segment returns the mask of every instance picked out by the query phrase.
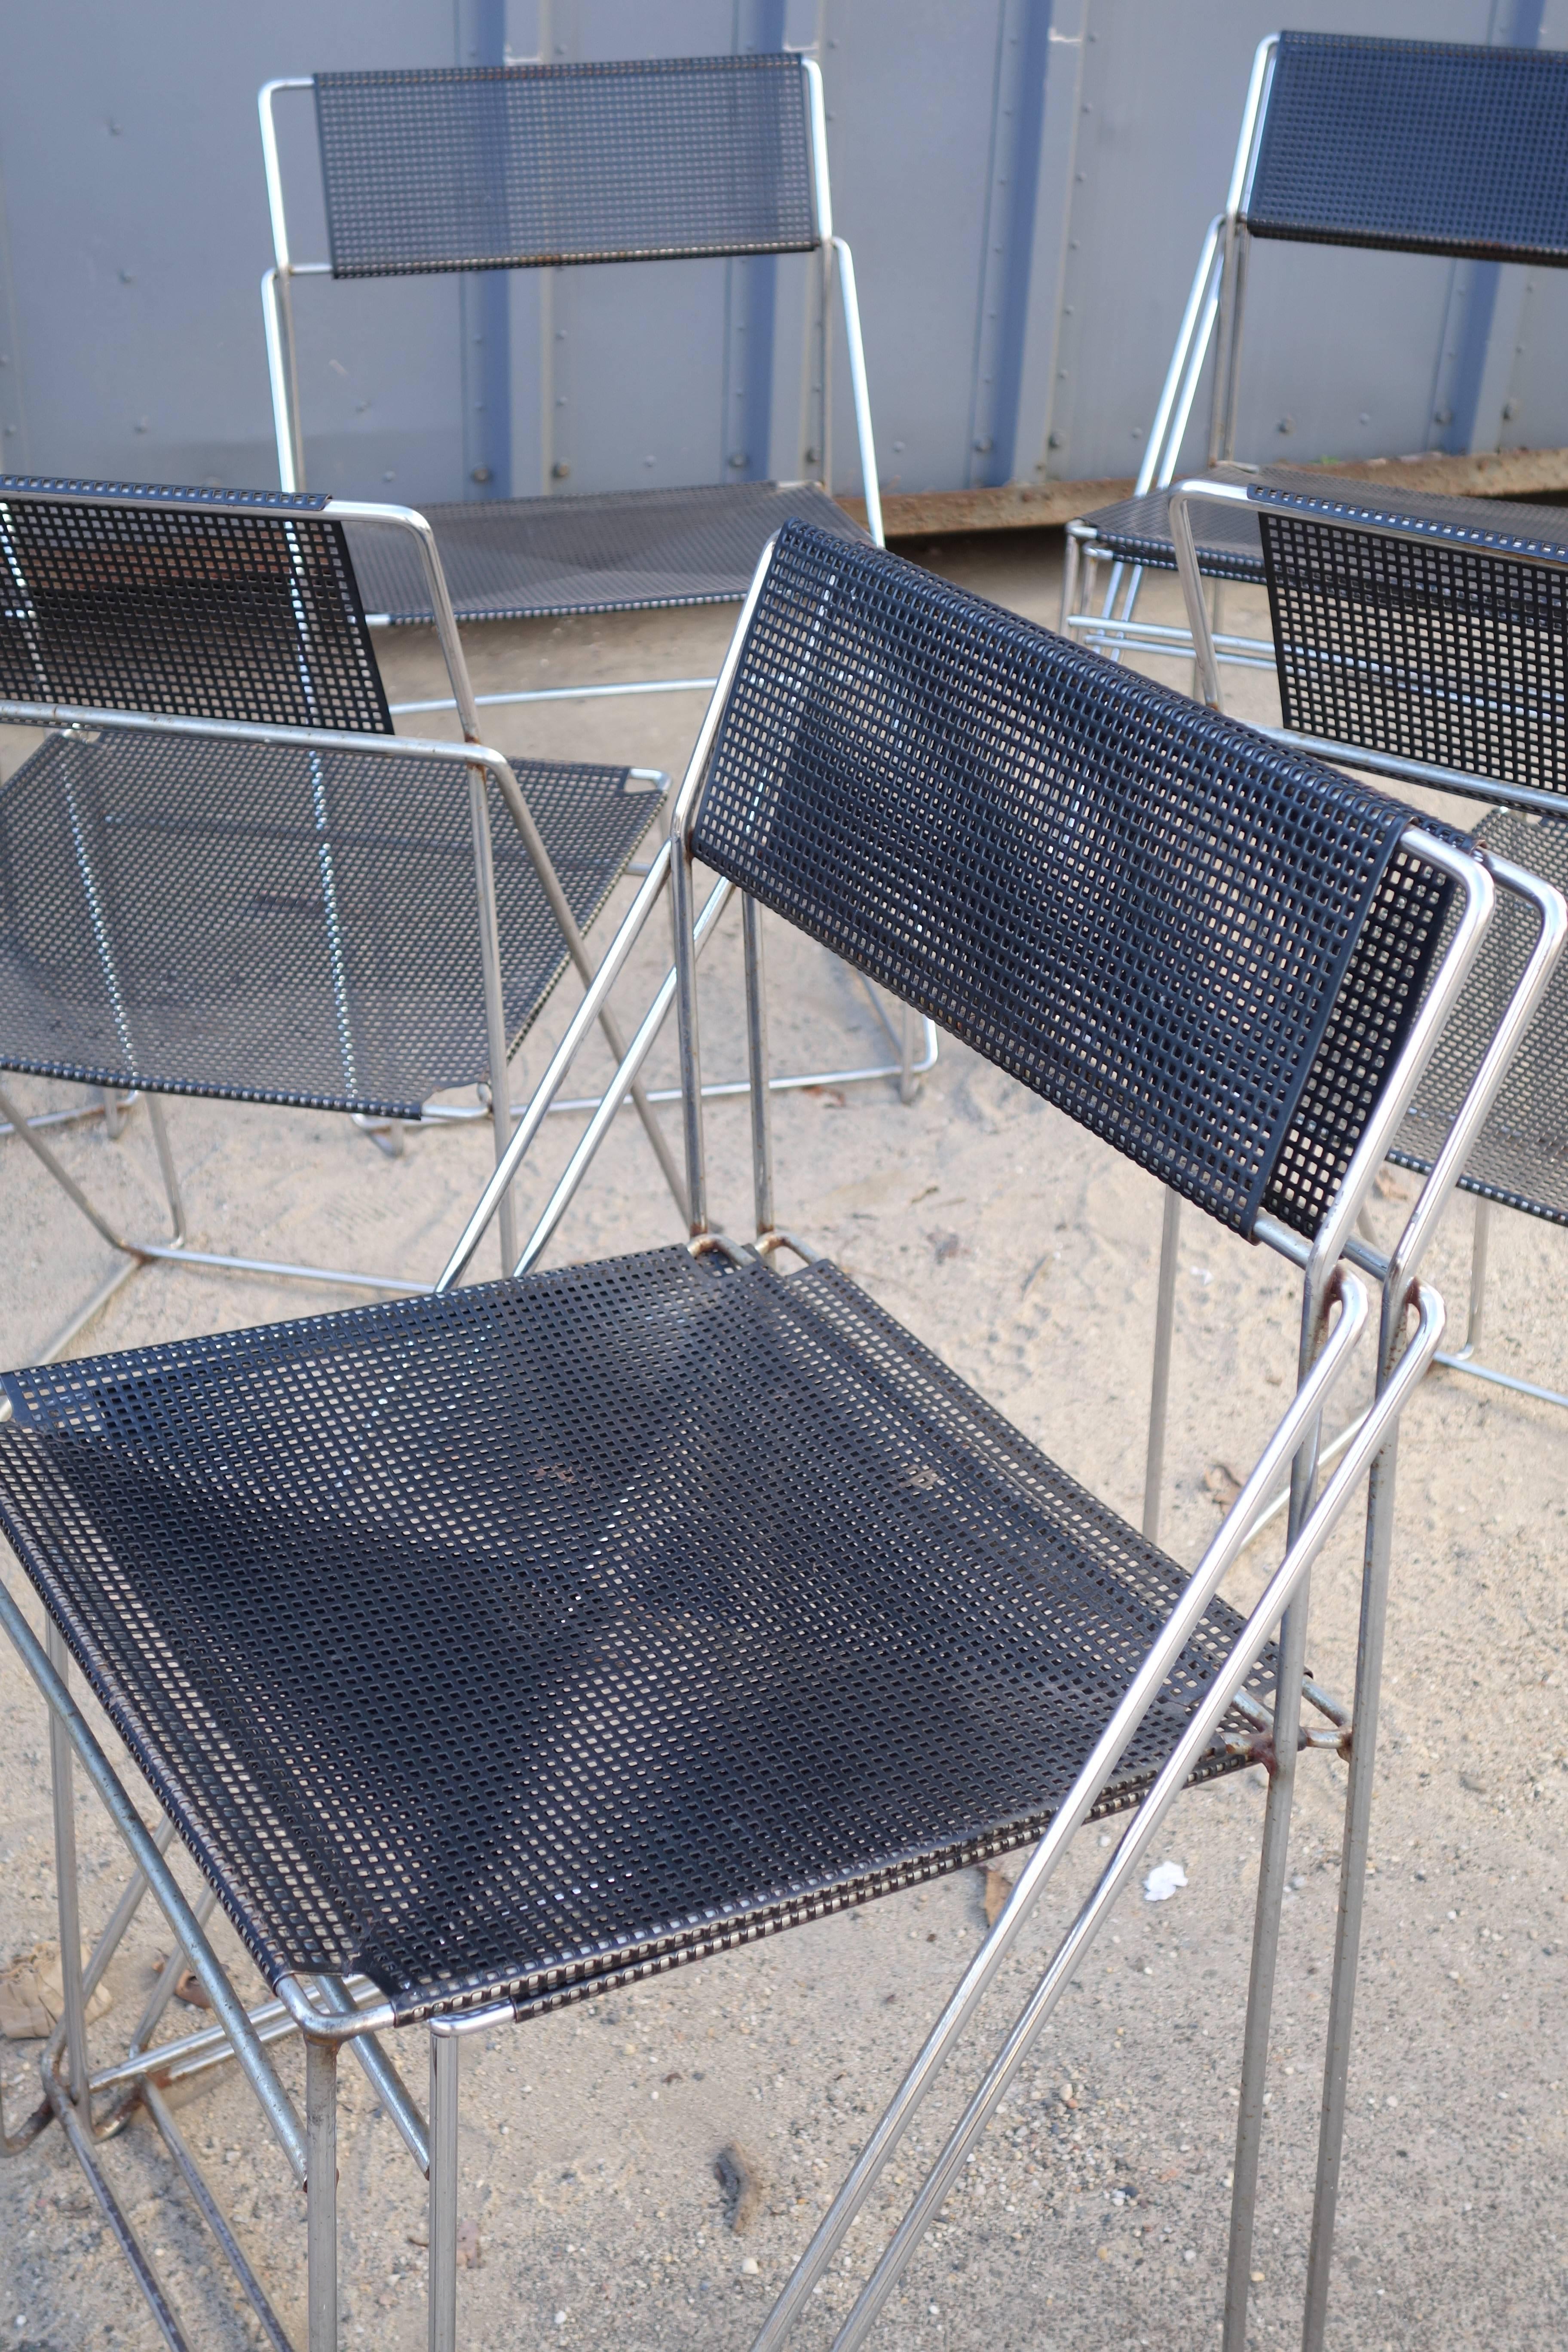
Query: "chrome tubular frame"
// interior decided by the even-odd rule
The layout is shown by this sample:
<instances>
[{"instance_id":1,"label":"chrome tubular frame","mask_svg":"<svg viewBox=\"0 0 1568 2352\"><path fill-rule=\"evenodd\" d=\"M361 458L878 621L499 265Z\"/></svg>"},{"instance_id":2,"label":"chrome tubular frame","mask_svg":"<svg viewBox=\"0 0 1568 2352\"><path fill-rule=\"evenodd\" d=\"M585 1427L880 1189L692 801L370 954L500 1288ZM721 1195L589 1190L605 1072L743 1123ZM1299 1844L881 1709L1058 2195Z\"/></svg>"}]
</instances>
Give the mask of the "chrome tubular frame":
<instances>
[{"instance_id":1,"label":"chrome tubular frame","mask_svg":"<svg viewBox=\"0 0 1568 2352\"><path fill-rule=\"evenodd\" d=\"M1406 782L1546 817L1559 824L1568 822L1568 793L1549 791L1281 727L1257 729L1271 740L1324 761L1395 782ZM1190 513L1191 505L1205 501L1232 503L1247 499L1244 486L1198 479L1184 481L1172 492L1171 519L1184 600L1189 616L1198 696L1214 710L1225 709L1218 668L1223 658L1208 626ZM1483 1329L1492 1202L1483 1192L1476 1200L1467 1328L1460 1346L1439 1353L1436 1360L1443 1368L1568 1412L1568 1395L1479 1362L1477 1358ZM1394 518L1353 524L1368 536L1426 541L1417 525L1403 526ZM1545 557L1517 556L1514 561L1537 563L1543 570L1568 571L1568 565ZM1528 898L1535 894L1515 881L1505 886ZM1500 877L1504 861L1489 860ZM1268 667L1278 670L1272 646Z\"/></svg>"},{"instance_id":2,"label":"chrome tubular frame","mask_svg":"<svg viewBox=\"0 0 1568 2352\"><path fill-rule=\"evenodd\" d=\"M1207 454L1211 467L1234 457L1248 233L1246 218L1266 118L1279 35L1263 38L1255 53L1225 207L1209 225L1135 485L1134 496L1168 487L1174 478L1204 367L1217 332ZM1117 659L1124 645L1185 661L1193 652L1188 633L1133 618L1143 571L1097 542L1091 527L1077 520L1067 525L1068 560L1064 573L1060 629ZM1272 667L1272 648L1268 640L1221 635L1219 658L1247 667ZM1111 566L1101 609L1093 613L1094 575L1101 561ZM1076 594L1080 562L1085 569L1085 594Z\"/></svg>"},{"instance_id":3,"label":"chrome tubular frame","mask_svg":"<svg viewBox=\"0 0 1568 2352\"><path fill-rule=\"evenodd\" d=\"M849 245L834 228L826 140L826 118L820 66L809 56L801 60L806 79L818 292L817 332L821 348L820 427L816 439L822 487L831 495L831 287L837 273L855 423L857 452L868 534L879 547L885 539L854 262ZM276 100L284 91L314 91L313 77L284 77L267 82L258 98L274 261L261 280L262 306L280 486L288 491L305 488L305 459L290 286L295 277L331 277L331 263L292 259L277 131ZM880 1002L868 988L874 1013L890 1038L895 1058L840 1069L776 1076L770 1082L775 1092L897 1080L902 1100L910 1104L939 1055L939 1037L933 1023L905 1017L894 1036ZM657 678L494 693L477 698L454 684L454 698L393 705L395 717L456 708L467 727L476 709L712 690L712 678ZM647 1112L647 1102L678 1100L677 1088L645 1097L640 1088L633 1097L683 1215L674 1162ZM710 1098L745 1094L745 1080L716 1080L706 1087ZM439 603L435 604L445 653L447 642ZM593 1103L559 1104L560 1110L596 1108ZM334 500L334 511L352 511ZM384 616L369 615L373 628Z\"/></svg>"},{"instance_id":4,"label":"chrome tubular frame","mask_svg":"<svg viewBox=\"0 0 1568 2352\"><path fill-rule=\"evenodd\" d=\"M1280 1770L1271 1783L1255 1936L1256 1967L1238 2128L1224 2352L1243 2352L1268 2021L1267 2011L1284 1882L1284 1857L1293 1750L1279 1748ZM1434 1218L1461 1179L1464 1163L1562 952L1563 912L1560 893L1482 847L1475 853L1490 883L1531 904L1538 919L1538 938L1500 1026L1423 1190L1405 1234L1429 1234L1428 1200ZM1325 2322L1363 1889L1342 1889L1331 2013L1306 2322L1306 2352L1320 2352ZM1370 1508L1343 1868L1364 1873L1391 1530L1393 1447L1375 1471ZM1223 700L1193 536L1190 506L1202 499L1234 501L1247 499L1245 488L1199 479L1181 483L1172 495L1171 520L1202 698L1219 710ZM1278 742L1347 766L1478 797L1491 797L1489 780L1279 729L1258 730ZM1472 1362L1484 1298L1488 1224L1479 1203L1466 1344L1452 1353L1437 1350L1433 1361L1568 1407L1568 1400ZM1562 807L1547 794L1506 786L1497 793L1515 805ZM1385 1314L1400 1265L1409 1263L1409 1247L1400 1244L1385 1274ZM1411 1098L1419 1072L1405 1088L1390 1086L1389 1097ZM1450 976L1446 965L1426 1010ZM1384 1150L1394 1142L1396 1123L1380 1139ZM1441 865L1429 845L1420 854ZM1386 1349L1380 1357L1380 1378L1386 1373Z\"/></svg>"}]
</instances>

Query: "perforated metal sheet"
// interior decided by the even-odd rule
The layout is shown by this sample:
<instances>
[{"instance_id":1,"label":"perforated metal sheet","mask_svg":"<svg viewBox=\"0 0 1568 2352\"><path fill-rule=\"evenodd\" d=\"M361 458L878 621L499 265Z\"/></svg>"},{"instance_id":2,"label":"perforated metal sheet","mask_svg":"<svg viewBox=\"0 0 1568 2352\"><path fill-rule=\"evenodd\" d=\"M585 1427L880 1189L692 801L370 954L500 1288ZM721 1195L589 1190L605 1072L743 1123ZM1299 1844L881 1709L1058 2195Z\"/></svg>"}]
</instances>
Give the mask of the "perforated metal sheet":
<instances>
[{"instance_id":1,"label":"perforated metal sheet","mask_svg":"<svg viewBox=\"0 0 1568 2352\"><path fill-rule=\"evenodd\" d=\"M1159 489L1097 509L1081 520L1093 527L1097 542L1117 557L1152 568L1174 570L1176 561L1169 518L1170 490ZM1257 520L1250 509L1233 502L1212 504L1205 501L1190 509L1200 570L1205 576L1260 584L1264 576Z\"/></svg>"},{"instance_id":2,"label":"perforated metal sheet","mask_svg":"<svg viewBox=\"0 0 1568 2352\"><path fill-rule=\"evenodd\" d=\"M1264 1203L1304 1231L1316 1230L1325 1173L1344 1165L1414 1009L1447 887L1389 875L1408 813L1378 793L909 564L791 525L782 535L749 632L697 817L700 856L1215 1216L1246 1234ZM1365 1017L1330 1023L1340 995Z\"/></svg>"},{"instance_id":3,"label":"perforated metal sheet","mask_svg":"<svg viewBox=\"0 0 1568 2352\"><path fill-rule=\"evenodd\" d=\"M1568 519L1558 509L1483 500L1410 495L1379 499L1353 481L1326 480L1308 491L1295 479L1267 477L1251 488L1262 535L1284 723L1300 731L1568 796ZM1397 520L1416 526L1420 538L1377 536L1375 526Z\"/></svg>"},{"instance_id":4,"label":"perforated metal sheet","mask_svg":"<svg viewBox=\"0 0 1568 2352\"><path fill-rule=\"evenodd\" d=\"M837 537L866 542L866 534L826 494L812 486L757 483L437 507L426 509L455 609L461 620L510 618L736 602L743 598L766 540L792 518L805 519ZM408 548L389 531L350 528L350 540L368 612L395 623L428 622L432 616L422 574Z\"/></svg>"},{"instance_id":5,"label":"perforated metal sheet","mask_svg":"<svg viewBox=\"0 0 1568 2352\"><path fill-rule=\"evenodd\" d=\"M331 267L337 278L809 249L816 242L805 68L798 58L769 54L559 65L318 74L315 88Z\"/></svg>"},{"instance_id":6,"label":"perforated metal sheet","mask_svg":"<svg viewBox=\"0 0 1568 2352\"><path fill-rule=\"evenodd\" d=\"M1568 1223L1568 986L1560 968L1513 1061L1461 1181L1465 1189L1551 1222ZM1494 919L1401 1132L1395 1160L1426 1171L1440 1148L1536 941L1537 925L1531 908L1510 894L1499 891ZM1497 854L1568 891L1568 822L1499 810L1486 817L1475 835Z\"/></svg>"},{"instance_id":7,"label":"perforated metal sheet","mask_svg":"<svg viewBox=\"0 0 1568 2352\"><path fill-rule=\"evenodd\" d=\"M224 742L116 729L91 740L55 735L0 789L0 1066L88 1082L415 1117L431 1093L489 1076L467 771L441 761ZM658 795L627 793L626 770L521 764L516 772L579 923L590 924L658 804ZM563 941L495 785L489 799L509 1034L524 1034L566 961Z\"/></svg>"},{"instance_id":8,"label":"perforated metal sheet","mask_svg":"<svg viewBox=\"0 0 1568 2352\"><path fill-rule=\"evenodd\" d=\"M718 1272L677 1248L449 1295L5 1376L16 1418L0 1431L0 1520L111 1716L263 1970L364 1969L405 2016L503 1994L542 2003L636 1963L669 1963L1012 1846L1044 1827L1185 1582L1184 1573L1062 1474L836 1270ZM1238 1622L1216 1603L1121 1763L1101 1811L1130 1802L1168 1753Z\"/></svg>"},{"instance_id":9,"label":"perforated metal sheet","mask_svg":"<svg viewBox=\"0 0 1568 2352\"><path fill-rule=\"evenodd\" d=\"M42 495L58 485L12 477L0 478L0 698L376 733L394 731L339 522L323 517L319 497L89 483L69 486L79 496Z\"/></svg>"},{"instance_id":10,"label":"perforated metal sheet","mask_svg":"<svg viewBox=\"0 0 1568 2352\"><path fill-rule=\"evenodd\" d=\"M1421 42L1331 34L1285 32L1280 37L1246 219L1255 236L1562 265L1568 262L1568 52Z\"/></svg>"}]
</instances>

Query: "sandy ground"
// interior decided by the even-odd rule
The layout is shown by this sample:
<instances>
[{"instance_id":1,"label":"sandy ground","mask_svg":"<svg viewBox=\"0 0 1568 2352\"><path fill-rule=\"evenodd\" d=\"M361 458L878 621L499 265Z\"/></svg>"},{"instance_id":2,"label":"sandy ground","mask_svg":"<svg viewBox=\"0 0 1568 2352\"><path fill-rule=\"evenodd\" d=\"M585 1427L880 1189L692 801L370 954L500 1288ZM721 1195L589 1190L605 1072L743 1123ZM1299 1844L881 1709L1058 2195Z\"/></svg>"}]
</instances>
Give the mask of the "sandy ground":
<instances>
[{"instance_id":1,"label":"sandy ground","mask_svg":"<svg viewBox=\"0 0 1568 2352\"><path fill-rule=\"evenodd\" d=\"M1438 1374L1406 1421L1361 2010L1331 2343L1338 2347L1548 2347L1568 2318L1563 1825L1568 1758L1562 1687L1568 1423L1549 1410ZM492 2038L465 2059L460 2330L471 2346L742 2346L984 1928L973 1872ZM1184 1799L1162 1849L1188 1876L1172 1901L1129 1903L1075 1985L874 2338L888 2346L1060 2351L1215 2343L1261 1785L1255 1772ZM887 1085L784 1096L776 1115L781 1208L1049 1452L1130 1515L1139 1510L1160 1203L1157 1187L963 1049L950 1045L912 1108ZM169 1112L197 1242L381 1271L434 1273L486 1172L482 1129L417 1130L394 1160L340 1119L180 1101ZM1296 1308L1287 1269L1189 1213L1184 1224L1166 1542L1190 1562L1216 1524L1226 1470L1244 1470L1289 1393ZM1303 1761L1275 2032L1251 2340L1281 2352L1298 2336L1343 1774L1319 1755ZM153 2347L157 2336L58 2132L0 2168L0 2335L16 2347ZM357 2069L344 2065L342 2340L411 2349L424 2342L422 2185ZM232 2074L188 2093L181 2119L297 2341L303 2341L303 2208ZM479 632L478 685L710 671L731 616L702 613ZM26 1361L108 1256L13 1139L0 1145L8 1278L0 1296L0 1360ZM53 1880L43 1716L8 1650L0 1662L0 1963L51 1936ZM115 2178L200 2346L258 2342L143 2122L109 2152ZM1548 1227L1500 1213L1493 1234L1493 1357L1568 1388L1568 1244ZM775 929L770 942L777 1064L820 1070L881 1054L860 991L815 949ZM247 1279L153 1271L119 1295L83 1346L119 1346L301 1312L303 1294ZM701 707L696 696L496 719L503 748L679 765ZM669 1239L678 1230L642 1136L624 1119L554 1243L557 1259ZM1055 619L1058 544L1023 534L923 551L940 567L1025 614ZM821 2346L973 2071L956 2065L800 2333ZM94 1124L66 1130L59 1149L80 1178L140 1225L158 1213L148 1125L139 1110L117 1142ZM1316 1577L1312 1667L1348 1693L1358 1603L1352 1528ZM982 2021L991 2043L1103 1854L1094 1832L1067 1866ZM739 1066L734 937L715 947L707 984L709 1069ZM718 1203L741 1231L749 1201L742 1107L710 1113ZM110 1974L116 2007L93 2035L106 2053L150 1986L159 1934L146 1922ZM93 1805L79 1799L88 1932L106 1916L123 1867ZM433 649L411 635L385 647L393 698L437 691ZM1462 1314L1470 1211L1461 1203L1434 1258L1435 1276ZM738 2144L761 2185L756 2211L737 2233L715 2159ZM579 1128L555 1119L519 1203L536 1206ZM7 2118L37 2088L32 2048L0 2043ZM565 990L520 1058L515 1097L571 1006ZM632 1007L658 961L653 942L622 992ZM1262 716L1272 687L1244 677L1237 706ZM423 2096L424 2049L412 2036L406 2068ZM1407 1179L1376 1212L1391 1235ZM21 1086L35 1108L66 1094Z\"/></svg>"}]
</instances>

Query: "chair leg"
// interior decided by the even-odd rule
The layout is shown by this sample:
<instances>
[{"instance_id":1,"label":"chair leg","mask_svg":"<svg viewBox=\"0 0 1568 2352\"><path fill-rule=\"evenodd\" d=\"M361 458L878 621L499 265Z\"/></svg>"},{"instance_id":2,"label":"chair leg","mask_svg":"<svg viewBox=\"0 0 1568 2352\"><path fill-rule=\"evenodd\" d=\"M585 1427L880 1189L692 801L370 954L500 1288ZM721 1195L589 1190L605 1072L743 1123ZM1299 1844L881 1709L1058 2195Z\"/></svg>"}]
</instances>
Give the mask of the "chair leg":
<instances>
[{"instance_id":1,"label":"chair leg","mask_svg":"<svg viewBox=\"0 0 1568 2352\"><path fill-rule=\"evenodd\" d=\"M1079 541L1069 530L1065 533L1060 610L1058 617L1058 633L1068 637L1073 634L1068 625L1070 617L1075 611L1080 560Z\"/></svg>"},{"instance_id":2,"label":"chair leg","mask_svg":"<svg viewBox=\"0 0 1568 2352\"><path fill-rule=\"evenodd\" d=\"M428 2261L428 2352L456 2352L457 2321L458 2136L460 2038L438 2022L430 2028Z\"/></svg>"},{"instance_id":3,"label":"chair leg","mask_svg":"<svg viewBox=\"0 0 1568 2352\"><path fill-rule=\"evenodd\" d=\"M1271 2016L1289 1851L1289 1828L1299 1752L1298 1742L1307 1639L1308 1593L1304 1586L1281 1622L1273 1736L1274 1758L1270 1769L1260 1855L1240 2080L1221 2352L1246 2352L1247 2312Z\"/></svg>"},{"instance_id":4,"label":"chair leg","mask_svg":"<svg viewBox=\"0 0 1568 2352\"><path fill-rule=\"evenodd\" d=\"M914 1041L918 1022L912 1008L906 1003L901 1007L900 1097L901 1103L907 1106L914 1102L920 1091L920 1083L913 1072Z\"/></svg>"},{"instance_id":5,"label":"chair leg","mask_svg":"<svg viewBox=\"0 0 1568 2352\"><path fill-rule=\"evenodd\" d=\"M1159 1541L1176 1275L1178 1266L1181 1197L1167 1187L1164 1195L1158 1287L1155 1339L1147 1444L1142 1532L1152 1544Z\"/></svg>"},{"instance_id":6,"label":"chair leg","mask_svg":"<svg viewBox=\"0 0 1568 2352\"><path fill-rule=\"evenodd\" d=\"M170 1246L184 1248L187 1236L185 1213L162 1100L156 1094L149 1094L146 1098L149 1120L171 1217Z\"/></svg>"},{"instance_id":7,"label":"chair leg","mask_svg":"<svg viewBox=\"0 0 1568 2352\"><path fill-rule=\"evenodd\" d=\"M306 2036L307 2261L308 2352L338 2352L337 2218L337 2139L336 2078L338 2044L313 2034Z\"/></svg>"},{"instance_id":8,"label":"chair leg","mask_svg":"<svg viewBox=\"0 0 1568 2352\"><path fill-rule=\"evenodd\" d=\"M117 1140L122 1131L129 1114L130 1102L125 1094L119 1089L93 1087L90 1091L96 1104L100 1106L104 1135L110 1141Z\"/></svg>"},{"instance_id":9,"label":"chair leg","mask_svg":"<svg viewBox=\"0 0 1568 2352\"><path fill-rule=\"evenodd\" d=\"M1466 1336L1462 1348L1455 1351L1461 1359L1473 1357L1482 1339L1491 1224L1492 1202L1480 1197L1476 1203L1473 1229L1472 1258Z\"/></svg>"},{"instance_id":10,"label":"chair leg","mask_svg":"<svg viewBox=\"0 0 1568 2352\"><path fill-rule=\"evenodd\" d=\"M1340 2177L1367 1860L1390 1566L1397 1450L1396 1432L1372 1465L1349 1774L1341 1862L1340 1887L1302 2341L1303 2352L1322 2352Z\"/></svg>"},{"instance_id":11,"label":"chair leg","mask_svg":"<svg viewBox=\"0 0 1568 2352\"><path fill-rule=\"evenodd\" d=\"M1568 1395L1476 1361L1483 1335L1493 1202L1479 1198L1476 1204L1467 1327L1464 1341L1453 1350L1438 1351L1435 1363L1516 1394L1527 1396L1562 1410L1568 1410Z\"/></svg>"},{"instance_id":12,"label":"chair leg","mask_svg":"<svg viewBox=\"0 0 1568 2352\"><path fill-rule=\"evenodd\" d=\"M89 2072L86 2040L74 1814L72 1753L68 1732L58 1714L51 1710L49 1721L51 1782L59 1943L69 2096L75 2105L85 2109L89 2095ZM49 1662L64 1684L68 1681L69 1658L62 1637L51 1620L47 1623L47 1648Z\"/></svg>"}]
</instances>

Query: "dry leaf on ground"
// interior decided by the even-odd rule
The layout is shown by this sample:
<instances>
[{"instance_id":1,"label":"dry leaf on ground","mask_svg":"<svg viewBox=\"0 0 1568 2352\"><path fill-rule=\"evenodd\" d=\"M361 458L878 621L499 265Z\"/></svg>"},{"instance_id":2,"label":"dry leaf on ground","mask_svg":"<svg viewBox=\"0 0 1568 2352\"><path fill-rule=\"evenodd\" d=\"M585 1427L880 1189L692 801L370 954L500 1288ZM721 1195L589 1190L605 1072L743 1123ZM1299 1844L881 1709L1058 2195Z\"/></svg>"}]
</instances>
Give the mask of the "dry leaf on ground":
<instances>
[{"instance_id":1,"label":"dry leaf on ground","mask_svg":"<svg viewBox=\"0 0 1568 2352\"><path fill-rule=\"evenodd\" d=\"M41 1945L19 1958L0 1976L0 2033L13 2042L46 2038L63 2013L63 1986L58 1952L52 1947ZM89 1999L86 2012L88 2022L95 2021L112 2007L112 1996L101 1982Z\"/></svg>"},{"instance_id":2,"label":"dry leaf on ground","mask_svg":"<svg viewBox=\"0 0 1568 2352\"><path fill-rule=\"evenodd\" d=\"M994 1867L986 1866L982 1900L987 1928L993 1927L1013 1893L1014 1882Z\"/></svg>"}]
</instances>

